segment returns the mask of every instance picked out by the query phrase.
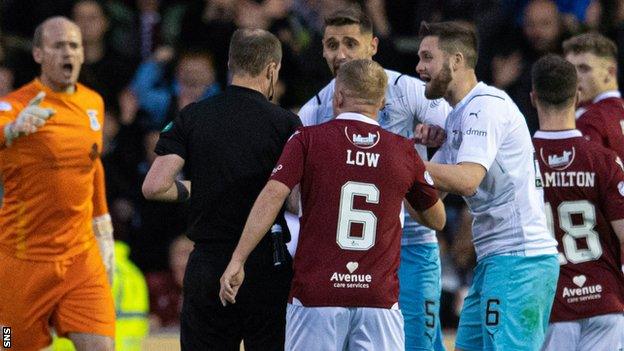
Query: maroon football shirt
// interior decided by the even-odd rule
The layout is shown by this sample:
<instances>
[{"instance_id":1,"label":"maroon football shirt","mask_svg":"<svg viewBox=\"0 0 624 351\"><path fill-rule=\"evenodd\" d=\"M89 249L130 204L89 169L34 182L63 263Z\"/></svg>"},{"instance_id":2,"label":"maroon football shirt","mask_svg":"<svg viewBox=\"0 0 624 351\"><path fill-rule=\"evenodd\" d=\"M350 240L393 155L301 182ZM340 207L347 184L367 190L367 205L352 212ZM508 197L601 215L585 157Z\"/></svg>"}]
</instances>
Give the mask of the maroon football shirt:
<instances>
[{"instance_id":1,"label":"maroon football shirt","mask_svg":"<svg viewBox=\"0 0 624 351\"><path fill-rule=\"evenodd\" d=\"M618 92L607 92L598 97L592 104L582 106L579 110L580 116L577 120L577 127L587 139L595 141L616 152L620 158L624 160L624 100L621 99Z\"/></svg>"},{"instance_id":2,"label":"maroon football shirt","mask_svg":"<svg viewBox=\"0 0 624 351\"><path fill-rule=\"evenodd\" d=\"M398 282L397 271L399 267L402 212L402 202L405 197L416 210L427 210L438 200L437 193L421 159L417 155L412 141L384 130L373 120L359 114L344 113L334 120L320 125L300 129L286 145L271 178L291 187L301 184L302 217L299 241L294 261L294 276L289 300L296 298L305 306L371 307L392 308L398 301Z\"/></svg>"},{"instance_id":3,"label":"maroon football shirt","mask_svg":"<svg viewBox=\"0 0 624 351\"><path fill-rule=\"evenodd\" d=\"M624 218L624 172L616 154L596 143L588 142L577 129L558 132L546 132L538 131L533 139L541 171L545 194L547 220L559 243L561 270L551 316L551 322L582 319L593 316L624 311L624 276L621 270L620 259L620 243L609 222Z\"/></svg>"}]
</instances>

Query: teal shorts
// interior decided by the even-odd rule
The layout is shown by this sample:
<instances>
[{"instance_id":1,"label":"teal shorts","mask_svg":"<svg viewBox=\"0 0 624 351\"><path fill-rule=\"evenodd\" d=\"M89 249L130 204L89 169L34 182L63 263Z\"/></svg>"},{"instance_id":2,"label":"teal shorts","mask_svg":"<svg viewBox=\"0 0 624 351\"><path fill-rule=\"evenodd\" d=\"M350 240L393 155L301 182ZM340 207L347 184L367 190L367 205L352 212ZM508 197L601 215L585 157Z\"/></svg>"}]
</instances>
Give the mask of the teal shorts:
<instances>
[{"instance_id":1,"label":"teal shorts","mask_svg":"<svg viewBox=\"0 0 624 351\"><path fill-rule=\"evenodd\" d=\"M404 317L405 341L405 351L444 351L439 315L441 288L441 270L438 243L419 244L402 245L399 272L400 291L399 296L399 305Z\"/></svg>"},{"instance_id":2,"label":"teal shorts","mask_svg":"<svg viewBox=\"0 0 624 351\"><path fill-rule=\"evenodd\" d=\"M475 268L473 281L467 296L461 313L455 348L467 351L496 350L514 351L519 350L540 350L548 324L559 275L559 263L556 255L523 256L507 255L495 255L480 260Z\"/></svg>"}]
</instances>

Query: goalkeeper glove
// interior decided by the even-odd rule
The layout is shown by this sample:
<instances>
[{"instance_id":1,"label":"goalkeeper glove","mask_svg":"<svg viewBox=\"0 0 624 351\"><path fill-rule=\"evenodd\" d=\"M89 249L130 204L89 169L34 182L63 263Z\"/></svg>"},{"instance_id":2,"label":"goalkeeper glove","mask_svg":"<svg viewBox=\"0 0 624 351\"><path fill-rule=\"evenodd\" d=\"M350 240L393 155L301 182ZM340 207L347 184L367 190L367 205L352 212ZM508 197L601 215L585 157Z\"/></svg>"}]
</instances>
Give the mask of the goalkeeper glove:
<instances>
[{"instance_id":1,"label":"goalkeeper glove","mask_svg":"<svg viewBox=\"0 0 624 351\"><path fill-rule=\"evenodd\" d=\"M39 106L45 96L45 92L39 92L18 115L15 121L8 124L4 127L5 142L6 146L11 146L12 144L18 137L31 134L35 132L44 125L51 116L55 113L54 109L48 108L43 108Z\"/></svg>"},{"instance_id":2,"label":"goalkeeper glove","mask_svg":"<svg viewBox=\"0 0 624 351\"><path fill-rule=\"evenodd\" d=\"M106 270L110 284L112 285L114 266L114 246L113 229L111 217L108 213L103 215L93 218L93 228L94 232Z\"/></svg>"}]
</instances>

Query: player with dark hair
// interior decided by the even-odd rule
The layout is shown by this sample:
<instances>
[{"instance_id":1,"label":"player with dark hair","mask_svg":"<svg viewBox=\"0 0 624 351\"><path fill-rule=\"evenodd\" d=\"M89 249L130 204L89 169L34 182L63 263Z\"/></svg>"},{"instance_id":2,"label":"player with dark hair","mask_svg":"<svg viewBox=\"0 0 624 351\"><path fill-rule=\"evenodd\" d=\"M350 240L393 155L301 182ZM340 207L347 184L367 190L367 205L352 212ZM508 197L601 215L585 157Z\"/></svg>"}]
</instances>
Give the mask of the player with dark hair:
<instances>
[{"instance_id":1,"label":"player with dark hair","mask_svg":"<svg viewBox=\"0 0 624 351\"><path fill-rule=\"evenodd\" d=\"M560 57L551 55L542 58L535 63L532 69L532 86L531 99L538 112L540 127L533 138L543 176L546 204L545 208L549 227L559 243L560 276L547 334L542 350L547 351L570 350L619 350L623 347L624 319L624 276L620 267L620 244L624 242L624 171L617 155L612 151L598 144L587 141L575 127L575 105L578 99L575 66Z\"/></svg>"},{"instance_id":2,"label":"player with dark hair","mask_svg":"<svg viewBox=\"0 0 624 351\"><path fill-rule=\"evenodd\" d=\"M407 350L444 350L439 319L441 287L441 272L439 250L435 231L420 225L405 212L401 256L401 263L399 271L400 287L400 302L405 321L406 346ZM416 144L415 148L422 159L427 159L427 146L439 146L444 140L444 124L450 108L444 100L427 100L424 95L424 83L416 78L385 69L388 78L384 105L378 116L378 123L386 130L408 138L416 137L421 144ZM326 18L323 39L323 55L332 73L336 75L343 64L355 59L371 59L377 53L378 39L373 33L373 27L369 18L358 6L336 11ZM305 126L320 124L334 119L332 104L336 80L333 80L303 106L298 114Z\"/></svg>"},{"instance_id":3,"label":"player with dark hair","mask_svg":"<svg viewBox=\"0 0 624 351\"><path fill-rule=\"evenodd\" d=\"M547 325L558 276L556 241L548 233L543 207L543 194L531 139L525 119L515 104L505 92L477 81L475 70L478 49L475 29L457 22L422 23L420 30L419 62L416 68L422 79L426 82L425 95L431 99L443 97L453 108L447 119L446 130L448 137L445 143L426 166L439 189L463 196L473 216L472 230L477 262L472 283L461 313L456 342L457 350L535 350L541 346Z\"/></svg>"}]
</instances>

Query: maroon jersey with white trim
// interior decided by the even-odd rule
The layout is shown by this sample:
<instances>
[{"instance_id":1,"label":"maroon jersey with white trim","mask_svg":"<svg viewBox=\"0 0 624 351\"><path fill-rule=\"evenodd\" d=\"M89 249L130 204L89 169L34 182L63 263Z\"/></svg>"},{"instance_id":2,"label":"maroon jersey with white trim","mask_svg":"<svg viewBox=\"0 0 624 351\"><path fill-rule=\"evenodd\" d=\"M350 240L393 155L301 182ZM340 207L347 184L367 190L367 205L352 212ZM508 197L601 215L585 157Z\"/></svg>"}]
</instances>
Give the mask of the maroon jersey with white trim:
<instances>
[{"instance_id":1,"label":"maroon jersey with white trim","mask_svg":"<svg viewBox=\"0 0 624 351\"><path fill-rule=\"evenodd\" d=\"M288 142L271 178L292 187L300 183L302 208L300 237L294 261L294 276L289 299L295 298L305 306L326 306L391 308L398 303L398 270L400 254L402 202L405 197L415 209L420 211L430 208L438 199L433 183L415 149L412 141L384 130L373 120L358 114L346 113L325 124L300 129Z\"/></svg>"},{"instance_id":2,"label":"maroon jersey with white trim","mask_svg":"<svg viewBox=\"0 0 624 351\"><path fill-rule=\"evenodd\" d=\"M538 131L533 139L542 175L546 204L545 209L550 228L559 243L559 257L561 268L556 295L551 314L551 322L574 320L605 314L624 311L624 276L621 270L620 243L609 222L624 218L624 171L620 160L614 152L583 138L578 130L558 132L544 132Z\"/></svg>"}]
</instances>

